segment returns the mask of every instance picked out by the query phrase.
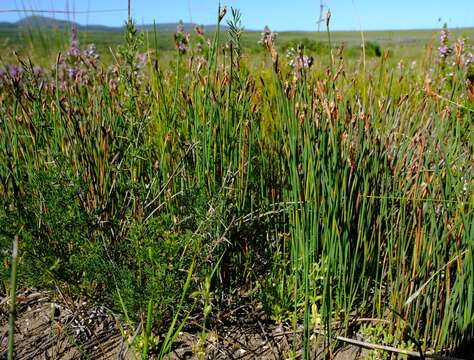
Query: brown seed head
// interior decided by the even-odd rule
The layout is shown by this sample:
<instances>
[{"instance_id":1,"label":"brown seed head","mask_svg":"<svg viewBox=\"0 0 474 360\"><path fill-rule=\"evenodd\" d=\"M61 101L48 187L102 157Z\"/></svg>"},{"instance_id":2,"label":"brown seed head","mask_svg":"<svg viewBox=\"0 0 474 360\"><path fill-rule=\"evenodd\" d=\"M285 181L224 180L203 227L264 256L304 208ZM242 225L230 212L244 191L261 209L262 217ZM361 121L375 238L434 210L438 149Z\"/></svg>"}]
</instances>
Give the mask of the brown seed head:
<instances>
[{"instance_id":1,"label":"brown seed head","mask_svg":"<svg viewBox=\"0 0 474 360\"><path fill-rule=\"evenodd\" d=\"M329 28L329 27L331 16L332 15L330 9L329 9L326 15L326 27Z\"/></svg>"}]
</instances>

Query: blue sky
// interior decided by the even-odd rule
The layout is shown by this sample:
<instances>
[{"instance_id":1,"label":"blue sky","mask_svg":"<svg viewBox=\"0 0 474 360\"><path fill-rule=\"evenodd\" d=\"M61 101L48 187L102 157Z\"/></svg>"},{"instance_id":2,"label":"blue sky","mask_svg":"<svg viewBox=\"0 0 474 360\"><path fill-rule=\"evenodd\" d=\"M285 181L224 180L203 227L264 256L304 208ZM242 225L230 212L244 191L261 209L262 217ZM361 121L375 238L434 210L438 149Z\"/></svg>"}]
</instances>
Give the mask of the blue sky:
<instances>
[{"instance_id":1,"label":"blue sky","mask_svg":"<svg viewBox=\"0 0 474 360\"><path fill-rule=\"evenodd\" d=\"M451 28L462 27L474 27L474 0L453 0L449 1L433 0L323 0L326 10L330 7L332 14L332 30L359 30L439 28L445 21ZM246 28L255 30L262 29L266 24L275 31L292 30L313 30L317 28L316 21L319 16L320 0L221 0L223 4L241 9L243 14L243 21ZM99 24L115 26L121 25L126 17L127 0L0 0L0 21L16 21L26 13L9 13L2 10L21 10L25 9L46 10L72 10L81 11L119 9L124 11L105 13L76 14L68 17L82 24ZM132 13L138 23L167 22L175 22L181 19L186 22L191 21L202 24L211 24L215 22L215 16L218 0L132 0ZM55 14L56 18L65 19L65 15Z\"/></svg>"}]
</instances>

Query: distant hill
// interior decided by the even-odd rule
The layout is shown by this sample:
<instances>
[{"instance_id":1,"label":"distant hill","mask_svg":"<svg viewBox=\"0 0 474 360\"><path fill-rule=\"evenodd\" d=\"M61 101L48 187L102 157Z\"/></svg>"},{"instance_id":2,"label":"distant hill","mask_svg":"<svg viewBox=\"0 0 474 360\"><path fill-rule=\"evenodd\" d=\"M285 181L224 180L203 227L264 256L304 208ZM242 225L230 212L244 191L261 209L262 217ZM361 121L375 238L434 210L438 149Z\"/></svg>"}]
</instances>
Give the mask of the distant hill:
<instances>
[{"instance_id":1,"label":"distant hill","mask_svg":"<svg viewBox=\"0 0 474 360\"><path fill-rule=\"evenodd\" d=\"M14 23L4 22L0 22L0 29L12 29L16 28L16 25Z\"/></svg>"},{"instance_id":2,"label":"distant hill","mask_svg":"<svg viewBox=\"0 0 474 360\"><path fill-rule=\"evenodd\" d=\"M36 28L55 29L65 29L70 28L74 26L80 27L80 25L74 22L66 20L60 20L47 17L39 16L29 16L11 24L18 28L28 28L32 29Z\"/></svg>"},{"instance_id":3,"label":"distant hill","mask_svg":"<svg viewBox=\"0 0 474 360\"><path fill-rule=\"evenodd\" d=\"M34 15L25 17L18 21L13 23L7 22L0 22L0 30L27 29L35 29L40 28L50 30L56 29L61 30L69 29L74 26L81 30L96 31L104 31L119 32L123 31L123 26L117 27L112 27L101 25L84 25L68 20L61 20L43 16ZM179 23L156 23L156 30L162 32L175 32ZM146 24L144 25L137 25L137 28L141 30L148 30L153 31L155 24ZM186 32L192 32L196 24L192 23L183 23ZM210 32L215 30L215 25L205 25L204 27L205 31ZM227 30L227 26L222 26L222 30Z\"/></svg>"}]
</instances>

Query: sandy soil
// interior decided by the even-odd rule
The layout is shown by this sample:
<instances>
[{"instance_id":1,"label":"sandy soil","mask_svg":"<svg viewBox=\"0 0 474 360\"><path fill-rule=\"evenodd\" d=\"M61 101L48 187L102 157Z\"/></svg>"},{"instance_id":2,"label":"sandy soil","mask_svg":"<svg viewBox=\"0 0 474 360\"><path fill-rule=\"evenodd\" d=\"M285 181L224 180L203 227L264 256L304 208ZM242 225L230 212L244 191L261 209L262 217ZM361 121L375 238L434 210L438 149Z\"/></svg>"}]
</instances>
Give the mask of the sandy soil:
<instances>
[{"instance_id":1,"label":"sandy soil","mask_svg":"<svg viewBox=\"0 0 474 360\"><path fill-rule=\"evenodd\" d=\"M76 304L71 304L51 300L50 294L43 292L27 291L17 296L17 316L15 334L15 358L19 360L34 359L105 359L132 358L124 345L117 321L113 316L103 309L95 308L84 302ZM0 302L0 358L6 358L8 338L8 319L7 302L4 297Z\"/></svg>"},{"instance_id":2,"label":"sandy soil","mask_svg":"<svg viewBox=\"0 0 474 360\"><path fill-rule=\"evenodd\" d=\"M15 358L19 360L34 359L133 359L138 357L126 345L121 330L125 327L112 313L103 308L99 308L84 301L60 301L50 293L29 290L17 295L17 316L15 338ZM280 326L267 322L261 312L242 307L225 318L218 319L207 329L205 342L200 337L200 319L191 320L189 325L178 337L167 359L240 359L244 360L257 359L267 360L278 359L302 358L302 335L288 327ZM0 302L0 359L6 358L8 335L8 301L4 297ZM364 358L368 352L355 347L345 347L332 354L333 358L339 360ZM322 338L313 339L311 358L322 359L322 352L326 348ZM157 357L151 354L150 358Z\"/></svg>"}]
</instances>

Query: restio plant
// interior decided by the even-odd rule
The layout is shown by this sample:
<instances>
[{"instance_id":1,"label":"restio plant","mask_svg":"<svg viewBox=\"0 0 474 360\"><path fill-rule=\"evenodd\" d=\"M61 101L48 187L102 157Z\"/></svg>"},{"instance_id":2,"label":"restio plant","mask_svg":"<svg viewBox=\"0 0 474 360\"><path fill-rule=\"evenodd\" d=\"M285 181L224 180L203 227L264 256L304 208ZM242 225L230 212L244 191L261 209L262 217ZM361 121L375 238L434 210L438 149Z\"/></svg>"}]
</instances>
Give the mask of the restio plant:
<instances>
[{"instance_id":1,"label":"restio plant","mask_svg":"<svg viewBox=\"0 0 474 360\"><path fill-rule=\"evenodd\" d=\"M93 45L82 49L74 29L69 50L60 53L50 67L35 67L35 59L19 58L17 64L4 64L0 74L0 242L6 259L2 267L3 292L8 291L10 271L9 249L15 236L19 235L18 279L20 286L50 287L60 283L74 292L108 304L131 324L146 318L144 329L133 342L144 358L165 356L191 312L202 312L202 338L206 337L206 324L222 302L260 301L271 319L304 326L304 357L310 358L313 332L350 335L359 316L388 319L388 326L362 329L372 340L412 347L408 337L417 339L425 351L447 352L474 336L474 214L473 126L474 102L472 53L464 39L450 45L447 30L443 29L439 51L428 51L414 66L395 65L377 43L368 43L348 61L343 47L307 40L278 47L278 37L267 27L262 34L260 53L246 54L240 11L219 7L216 30L208 35L201 26L189 35L181 24L174 37L175 55L171 63L163 59L154 39L139 33L131 19L126 24L125 41L113 54L113 62L104 63ZM220 26L226 16L230 18L228 34ZM249 297L241 298L235 289L245 289Z\"/></svg>"}]
</instances>

